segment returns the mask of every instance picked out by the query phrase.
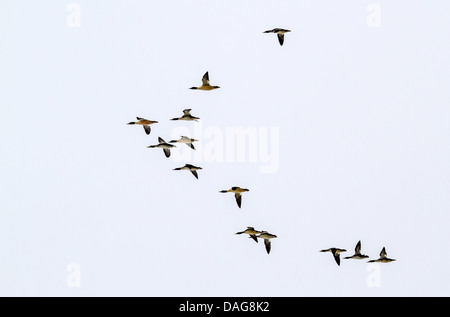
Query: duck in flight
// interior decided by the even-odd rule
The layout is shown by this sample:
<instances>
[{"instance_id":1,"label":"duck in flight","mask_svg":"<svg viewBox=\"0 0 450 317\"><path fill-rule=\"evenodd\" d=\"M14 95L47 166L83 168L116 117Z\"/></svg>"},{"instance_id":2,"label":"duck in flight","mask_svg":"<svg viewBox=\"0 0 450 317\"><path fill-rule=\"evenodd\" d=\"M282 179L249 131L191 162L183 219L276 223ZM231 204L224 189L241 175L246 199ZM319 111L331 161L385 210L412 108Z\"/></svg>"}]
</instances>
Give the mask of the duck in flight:
<instances>
[{"instance_id":1,"label":"duck in flight","mask_svg":"<svg viewBox=\"0 0 450 317\"><path fill-rule=\"evenodd\" d=\"M355 248L355 252L354 255L348 257L344 257L344 259L362 259L367 258L370 256L363 254L361 254L361 241L358 241L358 242Z\"/></svg>"},{"instance_id":2,"label":"duck in flight","mask_svg":"<svg viewBox=\"0 0 450 317\"><path fill-rule=\"evenodd\" d=\"M221 190L220 193L224 193L231 192L235 194L235 197L238 207L241 208L242 196L241 194L244 192L248 192L249 190L250 189L245 189L238 187L232 187L231 189L225 190Z\"/></svg>"},{"instance_id":3,"label":"duck in flight","mask_svg":"<svg viewBox=\"0 0 450 317\"><path fill-rule=\"evenodd\" d=\"M284 41L284 34L288 32L292 32L290 30L279 28L273 28L275 29L265 31L262 33L276 33L278 38L278 40L281 46L283 45Z\"/></svg>"},{"instance_id":4,"label":"duck in flight","mask_svg":"<svg viewBox=\"0 0 450 317\"><path fill-rule=\"evenodd\" d=\"M250 238L251 238L256 242L258 243L258 240L256 235L261 233L263 232L254 229L254 227L246 227L248 228L243 231L235 233L238 234L248 234Z\"/></svg>"},{"instance_id":5,"label":"duck in flight","mask_svg":"<svg viewBox=\"0 0 450 317\"><path fill-rule=\"evenodd\" d=\"M170 143L183 143L185 144L194 150L195 150L193 143L194 142L198 141L198 140L191 138L189 138L185 136L180 136L182 137L178 140L171 140Z\"/></svg>"},{"instance_id":6,"label":"duck in flight","mask_svg":"<svg viewBox=\"0 0 450 317\"><path fill-rule=\"evenodd\" d=\"M156 123L158 123L158 121L154 121L145 119L143 118L137 117L137 121L127 123L129 124L127 125L133 125L137 124L138 125L142 125L144 129L146 134L149 135L151 131L151 129L150 125Z\"/></svg>"},{"instance_id":7,"label":"duck in flight","mask_svg":"<svg viewBox=\"0 0 450 317\"><path fill-rule=\"evenodd\" d=\"M369 260L368 263L379 262L384 263L388 263L393 261L397 261L394 259L389 258L388 259L387 254L384 246L380 253L380 257L378 259L374 260Z\"/></svg>"},{"instance_id":8,"label":"duck in flight","mask_svg":"<svg viewBox=\"0 0 450 317\"><path fill-rule=\"evenodd\" d=\"M219 86L211 86L209 80L209 76L208 71L207 71L202 78L202 85L198 87L192 87L189 89L199 90L203 90L208 91L220 88Z\"/></svg>"},{"instance_id":9,"label":"duck in flight","mask_svg":"<svg viewBox=\"0 0 450 317\"><path fill-rule=\"evenodd\" d=\"M185 166L176 168L172 170L186 170L190 171L198 180L198 175L197 170L201 170L203 168L199 167L189 164L185 164Z\"/></svg>"},{"instance_id":10,"label":"duck in flight","mask_svg":"<svg viewBox=\"0 0 450 317\"><path fill-rule=\"evenodd\" d=\"M173 118L170 120L177 120L194 121L198 121L200 118L193 116L190 113L191 109L184 109L183 112L183 116L178 118Z\"/></svg>"},{"instance_id":11,"label":"duck in flight","mask_svg":"<svg viewBox=\"0 0 450 317\"><path fill-rule=\"evenodd\" d=\"M264 239L264 242L267 253L269 254L271 249L271 244L270 239L277 238L277 236L267 232L268 231L263 231L256 237Z\"/></svg>"},{"instance_id":12,"label":"duck in flight","mask_svg":"<svg viewBox=\"0 0 450 317\"><path fill-rule=\"evenodd\" d=\"M166 142L160 137L158 137L158 140L159 144L155 145L151 145L147 147L150 148L162 148L166 157L169 158L171 153L170 154L170 149L174 147L176 147L175 146L171 144Z\"/></svg>"},{"instance_id":13,"label":"duck in flight","mask_svg":"<svg viewBox=\"0 0 450 317\"><path fill-rule=\"evenodd\" d=\"M340 253L345 252L347 251L345 249L333 248L328 248L330 249L326 249L319 251L322 252L330 252L332 253L335 260L339 267L340 265Z\"/></svg>"}]
</instances>

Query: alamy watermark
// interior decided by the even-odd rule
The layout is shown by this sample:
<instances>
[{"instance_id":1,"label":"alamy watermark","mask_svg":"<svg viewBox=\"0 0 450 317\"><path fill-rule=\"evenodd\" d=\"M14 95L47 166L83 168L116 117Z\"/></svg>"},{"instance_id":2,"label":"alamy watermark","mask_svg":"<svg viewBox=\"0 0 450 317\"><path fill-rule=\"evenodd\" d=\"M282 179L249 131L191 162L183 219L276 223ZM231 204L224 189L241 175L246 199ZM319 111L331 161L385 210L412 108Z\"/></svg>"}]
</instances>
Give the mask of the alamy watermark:
<instances>
[{"instance_id":1,"label":"alamy watermark","mask_svg":"<svg viewBox=\"0 0 450 317\"><path fill-rule=\"evenodd\" d=\"M371 28L377 28L381 27L381 8L379 4L375 3L370 3L366 8L367 12L369 13L366 20L367 26Z\"/></svg>"},{"instance_id":2,"label":"alamy watermark","mask_svg":"<svg viewBox=\"0 0 450 317\"><path fill-rule=\"evenodd\" d=\"M67 5L66 10L69 13L66 19L66 23L68 27L73 28L77 28L81 27L81 8L79 4L77 3L71 3Z\"/></svg>"},{"instance_id":3,"label":"alamy watermark","mask_svg":"<svg viewBox=\"0 0 450 317\"><path fill-rule=\"evenodd\" d=\"M214 127L210 127L204 128L201 122L195 122L193 125L193 133L188 127L177 127L172 130L171 136L172 140L183 136L189 136L200 141L194 143L196 150L192 150L190 147L179 144L176 151L172 151L171 159L178 163L185 162L200 163L204 162L248 163L255 163L259 164L259 169L261 173L274 173L278 171L279 167L280 141L280 131L278 127L228 127L224 128Z\"/></svg>"},{"instance_id":4,"label":"alamy watermark","mask_svg":"<svg viewBox=\"0 0 450 317\"><path fill-rule=\"evenodd\" d=\"M381 268L379 263L368 263L366 269L369 273L366 279L367 286L370 287L381 287Z\"/></svg>"},{"instance_id":5,"label":"alamy watermark","mask_svg":"<svg viewBox=\"0 0 450 317\"><path fill-rule=\"evenodd\" d=\"M77 288L81 287L81 268L79 264L77 263L69 263L66 268L66 270L68 273L66 280L66 285L70 288Z\"/></svg>"}]
</instances>

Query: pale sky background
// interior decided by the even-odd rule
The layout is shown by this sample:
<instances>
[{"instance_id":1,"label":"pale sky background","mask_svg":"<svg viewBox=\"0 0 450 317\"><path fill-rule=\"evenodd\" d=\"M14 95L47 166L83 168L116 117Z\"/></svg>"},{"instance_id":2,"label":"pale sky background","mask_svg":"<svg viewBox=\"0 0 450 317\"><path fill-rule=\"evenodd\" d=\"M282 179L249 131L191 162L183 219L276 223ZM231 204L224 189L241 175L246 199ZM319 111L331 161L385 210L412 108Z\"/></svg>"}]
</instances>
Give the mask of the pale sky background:
<instances>
[{"instance_id":1,"label":"pale sky background","mask_svg":"<svg viewBox=\"0 0 450 317\"><path fill-rule=\"evenodd\" d=\"M199 1L73 1L80 10L80 27L74 25L67 8L71 1L0 1L0 270L0 296L450 296L450 146L449 66L450 46L450 1L293 1ZM255 162L198 160L178 163L176 157L193 150L179 144L168 160L160 149L146 149L160 137L168 141L182 128L198 139L196 152L205 154L208 144L220 144L227 128L250 128L280 132L273 145L258 133L258 142L271 149L280 166L272 173L261 173L262 153ZM343 256L351 256L358 239L362 241L362 252L375 259L383 246L396 262L371 267L365 261L343 260L339 268L330 254L317 251L334 246L348 250ZM251 226L276 234L269 256L262 244L234 233ZM232 194L217 193L234 185L249 188L239 210ZM159 121L148 136L140 126L125 125L137 116ZM199 85L205 71L220 89L208 92L187 89ZM187 107L202 120L198 123L169 121ZM171 171L187 162L203 167L197 181L188 171ZM275 35L261 32L277 27L290 29L281 48ZM380 9L380 27L367 24L372 2ZM70 284L74 273L81 285ZM79 271L67 272L73 262Z\"/></svg>"}]
</instances>

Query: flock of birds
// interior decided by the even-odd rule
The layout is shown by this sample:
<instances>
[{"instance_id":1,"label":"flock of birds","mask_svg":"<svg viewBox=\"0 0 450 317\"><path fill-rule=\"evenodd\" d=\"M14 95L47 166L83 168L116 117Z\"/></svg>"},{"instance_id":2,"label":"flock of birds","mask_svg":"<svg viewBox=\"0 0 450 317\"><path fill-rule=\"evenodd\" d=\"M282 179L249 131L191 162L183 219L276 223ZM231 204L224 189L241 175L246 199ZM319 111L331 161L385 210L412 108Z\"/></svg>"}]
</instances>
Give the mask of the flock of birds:
<instances>
[{"instance_id":1,"label":"flock of birds","mask_svg":"<svg viewBox=\"0 0 450 317\"><path fill-rule=\"evenodd\" d=\"M355 259L360 260L364 259L369 258L369 256L361 253L361 241L359 241L356 245L354 254L352 256L344 257L344 259ZM320 252L331 252L338 266L339 264L340 267L340 253L346 252L348 250L333 247L328 249L320 250ZM387 257L387 253L385 249L385 247L383 247L379 255L379 259L369 260L368 263L371 263L378 262L383 263L388 263L396 260Z\"/></svg>"},{"instance_id":2,"label":"flock of birds","mask_svg":"<svg viewBox=\"0 0 450 317\"><path fill-rule=\"evenodd\" d=\"M246 227L248 228L243 231L235 233L238 234L248 234L250 239L251 238L258 243L258 239L256 238L262 238L264 241L265 247L268 254L270 253L271 248L271 244L270 239L275 238L277 238L277 236L269 233L266 231L259 231L254 229L254 227Z\"/></svg>"},{"instance_id":3,"label":"flock of birds","mask_svg":"<svg viewBox=\"0 0 450 317\"><path fill-rule=\"evenodd\" d=\"M182 136L177 140L171 140L170 142L166 142L165 140L158 136L158 144L148 146L148 148L161 148L168 159L171 154L170 149L176 146L171 143L180 143L185 144L194 150L195 150L193 143L199 140L197 140L186 136ZM146 134L149 135L151 132L151 124L159 123L156 121L150 120L140 117L136 117L137 121L133 121L128 123L130 125L142 125ZM191 109L185 109L182 116L178 118L172 118L172 120L198 121L200 118L192 116L190 113ZM198 175L197 171L203 168L188 164L187 164L182 167L176 168L173 170L186 170L191 171L194 176L198 179ZM207 73L204 75L207 76Z\"/></svg>"},{"instance_id":4,"label":"flock of birds","mask_svg":"<svg viewBox=\"0 0 450 317\"><path fill-rule=\"evenodd\" d=\"M171 154L170 150L176 146L172 143L183 143L195 150L193 143L198 140L181 135L180 139L167 142L158 136L158 144L148 146L148 148L161 148L168 159ZM278 237L266 231L261 231L257 230L253 227L246 227L248 228L235 234L248 234L248 236L258 243L258 238L263 239L267 255L271 250L271 239ZM237 205L241 209L242 201L242 193L250 191L248 189L235 186L228 189L219 191L219 193L226 193L230 192L234 194ZM210 84L209 75L208 71L202 76L202 85L189 88L195 90L211 91L220 88L220 86L215 86ZM137 117L137 121L129 122L128 125L142 125L147 136L151 133L151 125L159 122L157 121L149 120L141 117ZM290 30L279 28L276 28L262 32L264 33L276 33L280 46L283 46L285 33L291 32ZM322 250L319 252L331 252L337 264L340 265L340 254L347 250L333 247L331 248ZM201 119L190 114L192 109L184 109L182 117L170 119L173 120L197 121ZM203 168L189 164L185 164L184 166L175 168L172 170L185 170L190 171L197 180L198 176L197 171ZM364 259L369 257L361 253L361 242L359 241L355 248L355 252L353 256L346 257L343 259ZM396 260L388 257L384 246L379 258L374 260L370 260L367 262L375 262L388 263Z\"/></svg>"}]
</instances>

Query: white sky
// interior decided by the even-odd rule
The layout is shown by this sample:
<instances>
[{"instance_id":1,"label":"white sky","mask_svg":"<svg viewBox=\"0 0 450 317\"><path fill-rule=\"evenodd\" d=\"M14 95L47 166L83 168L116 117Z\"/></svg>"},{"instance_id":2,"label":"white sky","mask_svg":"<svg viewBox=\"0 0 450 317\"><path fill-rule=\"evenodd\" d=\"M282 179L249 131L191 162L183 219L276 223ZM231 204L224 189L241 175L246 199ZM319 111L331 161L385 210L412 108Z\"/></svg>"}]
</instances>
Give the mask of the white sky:
<instances>
[{"instance_id":1,"label":"white sky","mask_svg":"<svg viewBox=\"0 0 450 317\"><path fill-rule=\"evenodd\" d=\"M0 1L0 210L0 296L450 296L449 207L450 170L449 1L199 1L73 1L80 10L80 28L67 8L71 1ZM224 159L239 147L226 147L226 128L257 131L258 149L255 162ZM376 259L383 245L395 262L371 267L363 261L342 260L339 268L330 254L317 251L334 246L349 250L342 256L350 256L358 240L362 240L362 251ZM181 130L198 139L195 162L182 161L194 152L181 143L167 160L161 149L146 149L160 137L168 141L178 137ZM276 234L269 256L262 244L234 234L248 226ZM237 208L233 195L217 193L234 185L251 189L243 195L242 209ZM158 121L148 137L141 127L125 125L139 116ZM208 92L187 89L198 85L207 70L212 84L222 88ZM186 108L201 119L199 123L170 121ZM281 48L274 34L261 33L276 26L290 29ZM271 174L260 172L266 158L262 145L279 165ZM197 181L188 171L171 171L187 162L202 167ZM379 9L380 27L369 24L374 13L372 3ZM74 273L79 285L70 284ZM68 272L73 263L79 271Z\"/></svg>"}]
</instances>

